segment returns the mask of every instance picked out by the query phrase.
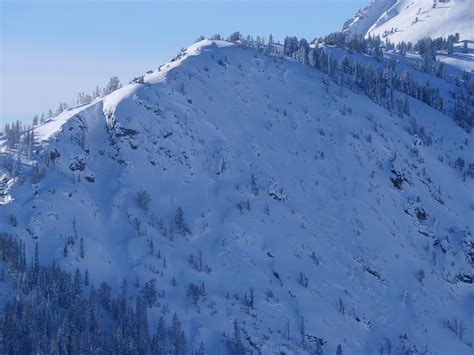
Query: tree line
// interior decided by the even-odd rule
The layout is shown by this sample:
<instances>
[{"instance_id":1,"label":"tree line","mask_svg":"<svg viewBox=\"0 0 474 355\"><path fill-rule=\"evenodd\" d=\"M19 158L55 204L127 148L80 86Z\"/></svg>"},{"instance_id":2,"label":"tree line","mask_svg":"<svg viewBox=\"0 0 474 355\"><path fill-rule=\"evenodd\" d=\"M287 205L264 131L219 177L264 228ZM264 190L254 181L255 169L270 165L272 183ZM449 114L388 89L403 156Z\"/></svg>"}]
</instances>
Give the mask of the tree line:
<instances>
[{"instance_id":1,"label":"tree line","mask_svg":"<svg viewBox=\"0 0 474 355\"><path fill-rule=\"evenodd\" d=\"M14 290L13 296L6 303L0 317L0 354L30 354L34 353L65 354L188 354L188 341L180 320L176 312L169 323L161 316L154 331L150 333L147 311L156 301L156 291L154 282L146 282L135 298L130 297L127 282L123 282L120 291L116 297L112 297L112 288L104 281L97 290L89 281L89 272L83 273L78 269L73 273L62 271L56 263L49 266L40 265L37 244L32 262L27 263L24 243L6 234L0 234L0 259L2 263L2 283L8 279ZM204 347L202 343L194 354L204 354Z\"/></svg>"},{"instance_id":2,"label":"tree line","mask_svg":"<svg viewBox=\"0 0 474 355\"><path fill-rule=\"evenodd\" d=\"M451 98L455 101L452 109L448 109L440 90L428 81L422 81L413 77L409 70L404 70L400 73L395 70L397 63L393 58L389 59L384 58L384 50L396 50L395 46L387 40L383 42L379 36L361 37L342 32L332 33L323 38L317 38L310 42L305 39L292 36L286 36L282 45L274 42L271 35L267 42L264 37L258 37L256 41L251 36L244 37L238 31L226 38L245 48L253 48L264 54L280 58L289 57L298 62L308 65L325 73L339 85L347 86L357 93L363 93L377 103L381 104L391 111L396 111L401 115L409 113L408 100L397 92L418 100L444 113L452 116L459 125L469 131L474 127L474 81L471 75L465 71L461 78L455 77L453 80L455 89L450 91ZM428 37L420 40L415 44L403 42L397 46L400 55L405 55L407 51L413 51L421 55L422 59L415 61L415 69L433 74L447 80L444 63L435 59L438 50L451 47L451 43L459 41L459 34L445 38L432 39ZM340 59L336 57L331 50L327 50L327 46L339 48L350 54L354 52L369 55L375 59L376 63L370 62L363 66L357 58L351 60L349 55L343 55ZM215 39L219 34L210 38Z\"/></svg>"}]
</instances>

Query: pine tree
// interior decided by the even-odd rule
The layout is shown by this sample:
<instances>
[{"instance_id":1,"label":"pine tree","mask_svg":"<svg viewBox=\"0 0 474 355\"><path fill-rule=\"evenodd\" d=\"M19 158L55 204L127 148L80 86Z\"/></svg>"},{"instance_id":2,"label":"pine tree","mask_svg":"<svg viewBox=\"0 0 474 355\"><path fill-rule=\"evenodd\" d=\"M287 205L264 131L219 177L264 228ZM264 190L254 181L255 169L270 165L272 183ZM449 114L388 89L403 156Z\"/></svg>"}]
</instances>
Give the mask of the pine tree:
<instances>
[{"instance_id":1,"label":"pine tree","mask_svg":"<svg viewBox=\"0 0 474 355\"><path fill-rule=\"evenodd\" d=\"M79 250L80 258L83 259L85 258L85 252L84 241L82 237L80 239L80 246Z\"/></svg>"},{"instance_id":2,"label":"pine tree","mask_svg":"<svg viewBox=\"0 0 474 355\"><path fill-rule=\"evenodd\" d=\"M191 233L190 229L185 220L184 215L183 209L180 207L178 207L175 217L175 223L178 230L181 235L184 236Z\"/></svg>"},{"instance_id":3,"label":"pine tree","mask_svg":"<svg viewBox=\"0 0 474 355\"><path fill-rule=\"evenodd\" d=\"M233 336L231 339L227 339L227 350L229 355L245 355L246 351L245 347L242 342L241 338L240 327L239 327L237 319L235 319L233 325Z\"/></svg>"},{"instance_id":4,"label":"pine tree","mask_svg":"<svg viewBox=\"0 0 474 355\"><path fill-rule=\"evenodd\" d=\"M284 53L286 56L293 57L297 51L299 47L298 44L298 39L295 37L288 37L288 35L285 39L284 44Z\"/></svg>"},{"instance_id":5,"label":"pine tree","mask_svg":"<svg viewBox=\"0 0 474 355\"><path fill-rule=\"evenodd\" d=\"M308 64L308 59L309 45L305 39L303 38L299 41L298 50L296 54L296 60L301 63L306 64Z\"/></svg>"},{"instance_id":6,"label":"pine tree","mask_svg":"<svg viewBox=\"0 0 474 355\"><path fill-rule=\"evenodd\" d=\"M451 55L452 54L454 53L454 42L455 38L451 35L449 35L447 41L447 53Z\"/></svg>"},{"instance_id":7,"label":"pine tree","mask_svg":"<svg viewBox=\"0 0 474 355\"><path fill-rule=\"evenodd\" d=\"M88 269L86 269L84 279L84 284L85 286L89 286L89 274Z\"/></svg>"},{"instance_id":8,"label":"pine tree","mask_svg":"<svg viewBox=\"0 0 474 355\"><path fill-rule=\"evenodd\" d=\"M121 88L122 86L122 85L119 78L116 76L114 76L110 78L108 83L104 89L103 90L103 95L105 96Z\"/></svg>"},{"instance_id":9,"label":"pine tree","mask_svg":"<svg viewBox=\"0 0 474 355\"><path fill-rule=\"evenodd\" d=\"M145 302L144 301L141 296L137 296L136 299L135 312L133 326L134 339L137 345L139 355L140 354L145 354L148 352L149 340L149 328Z\"/></svg>"},{"instance_id":10,"label":"pine tree","mask_svg":"<svg viewBox=\"0 0 474 355\"><path fill-rule=\"evenodd\" d=\"M252 286L250 289L250 294L249 307L252 309L254 309L255 305L255 302L254 289Z\"/></svg>"},{"instance_id":11,"label":"pine tree","mask_svg":"<svg viewBox=\"0 0 474 355\"><path fill-rule=\"evenodd\" d=\"M352 69L352 78L353 86L361 88L362 86L363 75L362 68L358 60L359 59L356 59L353 64Z\"/></svg>"},{"instance_id":12,"label":"pine tree","mask_svg":"<svg viewBox=\"0 0 474 355\"><path fill-rule=\"evenodd\" d=\"M445 76L445 67L443 62L441 61L437 61L436 64L436 68L435 72L437 77L444 78Z\"/></svg>"},{"instance_id":13,"label":"pine tree","mask_svg":"<svg viewBox=\"0 0 474 355\"><path fill-rule=\"evenodd\" d=\"M94 100L99 97L101 96L101 91L99 87L100 86L96 86L95 90L93 91L92 98Z\"/></svg>"},{"instance_id":14,"label":"pine tree","mask_svg":"<svg viewBox=\"0 0 474 355\"><path fill-rule=\"evenodd\" d=\"M374 58L379 62L383 60L383 50L382 52L380 37L379 38L378 36L373 39L374 46L373 53Z\"/></svg>"},{"instance_id":15,"label":"pine tree","mask_svg":"<svg viewBox=\"0 0 474 355\"><path fill-rule=\"evenodd\" d=\"M135 199L136 204L138 208L143 210L144 212L148 212L149 208L149 205L151 201L151 198L148 192L144 190L140 190L142 191L137 192Z\"/></svg>"},{"instance_id":16,"label":"pine tree","mask_svg":"<svg viewBox=\"0 0 474 355\"><path fill-rule=\"evenodd\" d=\"M174 354L178 355L182 355L186 354L187 348L187 342L186 337L182 329L182 325L177 314L174 313L171 326L170 333L172 345L174 349Z\"/></svg>"},{"instance_id":17,"label":"pine tree","mask_svg":"<svg viewBox=\"0 0 474 355\"><path fill-rule=\"evenodd\" d=\"M109 311L111 307L111 287L105 282L103 282L100 286L98 293L98 297L100 302L105 309Z\"/></svg>"},{"instance_id":18,"label":"pine tree","mask_svg":"<svg viewBox=\"0 0 474 355\"><path fill-rule=\"evenodd\" d=\"M149 239L148 248L148 253L150 256L154 256L155 255L155 251L153 239L151 238Z\"/></svg>"},{"instance_id":19,"label":"pine tree","mask_svg":"<svg viewBox=\"0 0 474 355\"><path fill-rule=\"evenodd\" d=\"M152 350L154 354L159 355L165 355L166 353L166 325L164 320L163 317L160 317L155 335L154 335L152 343Z\"/></svg>"},{"instance_id":20,"label":"pine tree","mask_svg":"<svg viewBox=\"0 0 474 355\"><path fill-rule=\"evenodd\" d=\"M233 33L228 37L228 41L231 42L236 42L242 39L242 37L240 33L240 31L239 33L238 31Z\"/></svg>"},{"instance_id":21,"label":"pine tree","mask_svg":"<svg viewBox=\"0 0 474 355\"><path fill-rule=\"evenodd\" d=\"M145 283L142 290L142 294L145 302L150 308L154 306L157 300L156 282L157 281L153 279L146 282Z\"/></svg>"},{"instance_id":22,"label":"pine tree","mask_svg":"<svg viewBox=\"0 0 474 355\"><path fill-rule=\"evenodd\" d=\"M82 275L79 269L77 267L74 274L73 287L73 295L76 296L82 294L82 283L83 285Z\"/></svg>"},{"instance_id":23,"label":"pine tree","mask_svg":"<svg viewBox=\"0 0 474 355\"><path fill-rule=\"evenodd\" d=\"M35 282L36 283L39 276L39 255L38 246L38 242L36 242L35 246L34 255L33 274Z\"/></svg>"}]
</instances>

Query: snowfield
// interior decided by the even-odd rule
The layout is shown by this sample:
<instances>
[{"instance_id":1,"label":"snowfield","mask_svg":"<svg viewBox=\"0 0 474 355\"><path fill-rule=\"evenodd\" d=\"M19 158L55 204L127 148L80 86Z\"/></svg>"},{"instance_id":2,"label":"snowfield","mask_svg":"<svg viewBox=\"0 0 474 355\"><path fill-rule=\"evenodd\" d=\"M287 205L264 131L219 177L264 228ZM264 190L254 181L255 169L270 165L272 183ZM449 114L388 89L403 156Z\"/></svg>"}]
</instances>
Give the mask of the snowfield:
<instances>
[{"instance_id":1,"label":"snowfield","mask_svg":"<svg viewBox=\"0 0 474 355\"><path fill-rule=\"evenodd\" d=\"M127 279L131 296L137 294L138 286L155 279L161 296L148 313L152 328L162 315L169 320L176 311L183 324L191 352L203 341L209 354L226 353L224 334L232 334L234 318L242 329L242 341L249 352L268 354L305 354L315 350L320 342L325 353L334 354L339 343L345 354L375 354L389 342L393 352L409 349L415 354L473 354L474 333L473 257L474 253L474 139L449 116L409 97L410 115L399 117L364 96L337 85L318 71L290 60L273 58L228 42L205 40L190 47L171 62L101 99L65 112L34 131L39 145L33 158L45 172L39 182L32 183L32 162L24 161L19 168L23 177L8 181L0 211L1 229L26 243L28 261L38 241L40 263L56 263L66 270L88 270L92 285L107 281L117 294L123 279ZM410 26L394 17L369 29L377 34L395 26L406 35ZM466 10L467 2L454 2L421 12L419 28L443 6ZM83 239L85 253L82 258L77 242L63 255L68 238ZM204 285L205 293L196 299L189 296L189 284ZM397 11L399 6L421 7L412 0L409 5L400 0L393 7L381 6L378 12ZM455 322L465 327L462 337L446 325ZM5 222L11 214L19 221L16 226ZM145 192L151 199L147 202L139 198ZM468 33L464 23L457 30Z\"/></svg>"},{"instance_id":2,"label":"snowfield","mask_svg":"<svg viewBox=\"0 0 474 355\"><path fill-rule=\"evenodd\" d=\"M458 32L462 40L474 40L474 2L470 0L448 0L444 1L420 0L372 0L370 4L345 24L345 30L360 35L377 35L388 38L392 43L407 42L415 42L420 39L430 36L434 38L447 36ZM436 6L432 5L436 2Z\"/></svg>"}]
</instances>

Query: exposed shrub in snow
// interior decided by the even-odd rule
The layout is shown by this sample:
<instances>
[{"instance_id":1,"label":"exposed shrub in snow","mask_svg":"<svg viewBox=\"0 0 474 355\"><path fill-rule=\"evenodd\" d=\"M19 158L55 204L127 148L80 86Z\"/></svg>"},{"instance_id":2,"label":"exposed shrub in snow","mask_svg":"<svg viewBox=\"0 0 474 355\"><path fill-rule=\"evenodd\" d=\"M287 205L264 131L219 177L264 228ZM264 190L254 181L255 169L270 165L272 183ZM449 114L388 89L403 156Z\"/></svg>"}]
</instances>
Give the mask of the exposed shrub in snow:
<instances>
[{"instance_id":1,"label":"exposed shrub in snow","mask_svg":"<svg viewBox=\"0 0 474 355\"><path fill-rule=\"evenodd\" d=\"M16 216L15 216L12 214L10 214L8 218L8 224L13 225L11 226L16 227L18 223Z\"/></svg>"}]
</instances>

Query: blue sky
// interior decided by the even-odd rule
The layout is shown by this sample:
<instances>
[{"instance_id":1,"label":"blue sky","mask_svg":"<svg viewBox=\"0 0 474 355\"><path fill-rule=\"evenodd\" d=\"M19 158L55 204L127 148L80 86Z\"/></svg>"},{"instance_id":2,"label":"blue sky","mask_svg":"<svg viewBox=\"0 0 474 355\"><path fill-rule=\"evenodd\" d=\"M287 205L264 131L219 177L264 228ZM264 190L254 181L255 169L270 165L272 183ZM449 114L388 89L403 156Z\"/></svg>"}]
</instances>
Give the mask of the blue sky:
<instances>
[{"instance_id":1,"label":"blue sky","mask_svg":"<svg viewBox=\"0 0 474 355\"><path fill-rule=\"evenodd\" d=\"M275 39L282 39L288 34L309 39L340 29L344 21L370 0L257 0L249 1L221 0L195 1L185 0L164 1L84 0L44 0L0 0L0 82L0 123L20 119L29 121L35 113L55 109L60 101L73 102L78 92L90 92L97 85L104 86L110 76L118 75L123 82L167 61L181 48L190 45L199 35L228 34L237 30L245 34L268 36L271 32Z\"/></svg>"}]
</instances>

